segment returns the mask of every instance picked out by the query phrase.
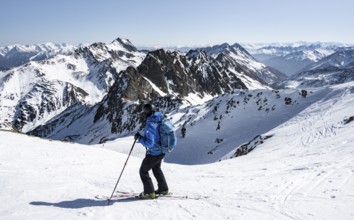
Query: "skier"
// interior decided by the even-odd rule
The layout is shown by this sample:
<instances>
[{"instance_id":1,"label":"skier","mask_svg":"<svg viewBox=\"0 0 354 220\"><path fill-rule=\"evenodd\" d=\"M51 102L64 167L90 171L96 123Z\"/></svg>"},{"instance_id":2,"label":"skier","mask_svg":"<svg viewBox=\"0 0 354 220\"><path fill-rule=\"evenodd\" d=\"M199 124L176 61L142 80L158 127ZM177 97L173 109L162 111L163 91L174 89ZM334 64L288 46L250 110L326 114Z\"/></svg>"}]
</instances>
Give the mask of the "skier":
<instances>
[{"instance_id":1,"label":"skier","mask_svg":"<svg viewBox=\"0 0 354 220\"><path fill-rule=\"evenodd\" d=\"M184 138L186 134L186 128L183 126L181 130L182 138Z\"/></svg>"},{"instance_id":2,"label":"skier","mask_svg":"<svg viewBox=\"0 0 354 220\"><path fill-rule=\"evenodd\" d=\"M143 108L146 118L146 123L143 137L139 132L135 134L135 139L144 146L147 150L146 155L142 162L139 172L140 172L140 177L142 181L144 186L144 190L139 196L140 199L155 199L157 195L168 195L168 187L163 173L161 169L161 164L165 154L163 154L159 146L160 138L158 127L158 123L162 121L164 117L161 112L156 112L152 104L144 104ZM158 183L158 190L154 192L154 187L151 179L149 175L151 168Z\"/></svg>"}]
</instances>

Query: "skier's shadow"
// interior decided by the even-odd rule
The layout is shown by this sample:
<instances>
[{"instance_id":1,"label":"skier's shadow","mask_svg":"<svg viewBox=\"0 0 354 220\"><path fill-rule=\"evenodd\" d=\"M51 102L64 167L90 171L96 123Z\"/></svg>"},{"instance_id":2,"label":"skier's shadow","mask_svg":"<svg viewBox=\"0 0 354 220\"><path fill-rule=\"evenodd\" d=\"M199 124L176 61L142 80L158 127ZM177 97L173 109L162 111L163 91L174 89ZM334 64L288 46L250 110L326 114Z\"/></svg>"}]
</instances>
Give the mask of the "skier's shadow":
<instances>
[{"instance_id":1,"label":"skier's shadow","mask_svg":"<svg viewBox=\"0 0 354 220\"><path fill-rule=\"evenodd\" d=\"M74 199L76 200L67 201L63 201L55 203L36 201L30 202L29 204L37 206L52 206L61 208L76 209L84 208L89 207L94 207L107 206L109 201L105 200L93 199ZM130 202L137 201L136 199L124 198L126 199L111 200L110 204L108 205L111 205L117 202Z\"/></svg>"}]
</instances>

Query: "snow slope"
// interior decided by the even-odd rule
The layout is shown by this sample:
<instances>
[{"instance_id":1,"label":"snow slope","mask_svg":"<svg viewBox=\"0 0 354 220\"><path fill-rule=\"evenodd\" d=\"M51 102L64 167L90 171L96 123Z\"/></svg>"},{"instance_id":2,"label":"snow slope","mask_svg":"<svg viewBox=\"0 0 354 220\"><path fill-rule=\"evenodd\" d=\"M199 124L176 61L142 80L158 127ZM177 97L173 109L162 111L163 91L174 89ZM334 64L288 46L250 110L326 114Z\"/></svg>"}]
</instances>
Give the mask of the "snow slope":
<instances>
[{"instance_id":1,"label":"snow slope","mask_svg":"<svg viewBox=\"0 0 354 220\"><path fill-rule=\"evenodd\" d=\"M234 151L230 151L221 162L193 166L164 163L163 168L171 191L176 195L188 195L191 199L161 199L144 201L114 200L112 205L106 207L106 201L95 199L95 195L109 195L128 155L101 148L108 146L99 145L93 147L56 141L51 141L4 131L0 131L0 202L0 219L13 219L342 219L354 219L354 122L345 124L345 119L353 115L354 92L353 83L328 88L321 94L321 98L310 105L298 115L267 133L274 136L245 156L227 159ZM131 156L118 188L120 190L138 192L143 191L138 173L141 159ZM114 140L108 147L121 146L120 151L127 151L132 143L132 139ZM133 153L141 152L142 146L138 143ZM183 148L181 141L176 151ZM320 96L320 90L314 96ZM241 131L234 129L234 134Z\"/></svg>"},{"instance_id":2,"label":"snow slope","mask_svg":"<svg viewBox=\"0 0 354 220\"><path fill-rule=\"evenodd\" d=\"M305 108L289 120L263 134L272 136L246 155L232 159L236 147L223 156L221 162L198 165L180 165L172 163L164 163L163 168L171 191L176 195L189 195L189 199L177 198L142 201L114 200L112 205L106 207L106 201L95 199L94 195L110 195L112 189L127 157L126 153L130 148L133 141L132 137L113 141L95 147L42 139L0 130L0 188L0 219L172 219L349 219L354 219L354 123L353 118L354 82L345 84L323 88L309 93ZM138 173L144 147L137 143L129 161L117 190L140 192L142 188ZM185 150L185 155L202 153L203 138L199 138L195 145L199 144L199 151L187 152L182 139L170 157L181 149ZM243 132L241 127L235 127L233 134ZM208 129L205 124L195 123L199 128ZM192 132L187 129L187 137L192 141ZM224 132L226 139L233 135ZM115 152L103 148L108 148L123 152ZM249 118L256 121L260 118Z\"/></svg>"},{"instance_id":3,"label":"snow slope","mask_svg":"<svg viewBox=\"0 0 354 220\"><path fill-rule=\"evenodd\" d=\"M217 161L229 152L239 146L250 141L258 135L260 135L284 123L308 107L321 99L328 93L330 93L330 89L326 88L315 91L308 91L309 95L305 98L299 94L299 90L282 90L278 91L266 90L258 90L250 91L234 90L234 92L214 99L202 105L180 111L181 114L172 115L176 127L180 128L184 125L187 131L187 135L185 139L180 139L179 146L166 161L177 163L190 164L208 163ZM290 103L286 104L285 99L291 99ZM176 132L180 133L180 129Z\"/></svg>"}]
</instances>

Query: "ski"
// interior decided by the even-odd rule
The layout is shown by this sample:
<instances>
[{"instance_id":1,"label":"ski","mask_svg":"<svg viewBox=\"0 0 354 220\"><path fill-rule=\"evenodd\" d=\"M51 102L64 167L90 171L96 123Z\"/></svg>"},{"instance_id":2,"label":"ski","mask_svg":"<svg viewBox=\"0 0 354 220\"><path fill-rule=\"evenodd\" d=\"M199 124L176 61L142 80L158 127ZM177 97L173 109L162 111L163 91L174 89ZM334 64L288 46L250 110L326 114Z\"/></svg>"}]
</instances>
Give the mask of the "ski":
<instances>
[{"instance_id":1,"label":"ski","mask_svg":"<svg viewBox=\"0 0 354 220\"><path fill-rule=\"evenodd\" d=\"M118 199L130 197L134 197L139 195L138 193L123 191L115 191L117 192L113 195L112 199ZM107 196L102 196L98 195L96 196L95 197L95 198L100 199L107 199L107 200L111 197Z\"/></svg>"},{"instance_id":2,"label":"ski","mask_svg":"<svg viewBox=\"0 0 354 220\"><path fill-rule=\"evenodd\" d=\"M112 200L117 200L131 197L133 196L123 195L114 195L112 198ZM96 195L95 198L101 200L109 200L110 198L110 196L108 196Z\"/></svg>"},{"instance_id":3,"label":"ski","mask_svg":"<svg viewBox=\"0 0 354 220\"><path fill-rule=\"evenodd\" d=\"M125 195L126 196L115 195L117 196L113 196L111 199L112 202L124 201L133 200L155 200L153 199L148 199L150 198L142 199L138 197L140 196L136 195L129 195L131 196ZM108 196L101 196L97 195L99 196L95 196L96 199L103 200L108 200L111 198ZM157 199L158 199L158 197L154 198Z\"/></svg>"},{"instance_id":4,"label":"ski","mask_svg":"<svg viewBox=\"0 0 354 220\"><path fill-rule=\"evenodd\" d=\"M138 195L139 193L130 192L126 191L116 191L116 195L124 195L122 196L126 195L128 196L131 195Z\"/></svg>"},{"instance_id":5,"label":"ski","mask_svg":"<svg viewBox=\"0 0 354 220\"><path fill-rule=\"evenodd\" d=\"M177 195L170 193L166 194L168 195L161 195L163 194L158 195L158 198L161 199L184 199L199 200L206 199L209 197L205 196L195 196L181 195Z\"/></svg>"},{"instance_id":6,"label":"ski","mask_svg":"<svg viewBox=\"0 0 354 220\"><path fill-rule=\"evenodd\" d=\"M177 199L177 200L181 199L185 199L200 200L209 198L206 196L195 196L181 195L177 195L170 193L166 194L168 195L158 194L157 194L155 199L163 200L166 199ZM134 199L141 200L154 200L152 199L140 199L139 197L139 193L122 191L116 191L116 193L117 194L113 195L112 200L130 200ZM94 197L97 199L102 199L109 200L109 196L100 196L98 195Z\"/></svg>"}]
</instances>

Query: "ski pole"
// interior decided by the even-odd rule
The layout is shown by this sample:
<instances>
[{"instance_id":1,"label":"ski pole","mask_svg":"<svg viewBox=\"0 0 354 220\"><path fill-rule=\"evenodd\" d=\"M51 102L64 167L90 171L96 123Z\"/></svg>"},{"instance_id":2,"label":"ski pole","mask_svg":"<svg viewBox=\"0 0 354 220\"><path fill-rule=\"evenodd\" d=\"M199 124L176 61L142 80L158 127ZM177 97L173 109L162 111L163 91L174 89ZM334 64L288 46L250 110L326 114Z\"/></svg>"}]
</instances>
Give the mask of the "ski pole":
<instances>
[{"instance_id":1,"label":"ski pole","mask_svg":"<svg viewBox=\"0 0 354 220\"><path fill-rule=\"evenodd\" d=\"M108 199L108 204L106 205L109 205L113 196L114 193L119 182L123 172L126 166L128 161L133 149L135 144L137 140L138 139L135 139L130 151L126 161L122 170L116 184L109 200Z\"/></svg>"}]
</instances>

